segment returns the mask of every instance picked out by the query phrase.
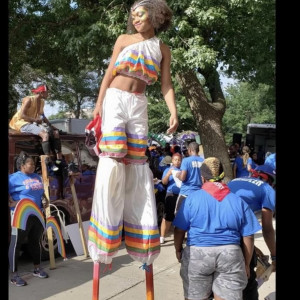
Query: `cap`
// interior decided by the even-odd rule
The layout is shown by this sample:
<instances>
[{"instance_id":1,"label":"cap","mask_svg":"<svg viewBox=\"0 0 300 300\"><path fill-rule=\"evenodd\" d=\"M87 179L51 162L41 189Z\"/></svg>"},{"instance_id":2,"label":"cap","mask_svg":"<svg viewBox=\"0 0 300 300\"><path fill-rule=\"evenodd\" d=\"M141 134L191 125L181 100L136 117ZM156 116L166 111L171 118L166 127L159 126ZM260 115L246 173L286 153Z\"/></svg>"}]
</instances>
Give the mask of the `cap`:
<instances>
[{"instance_id":1,"label":"cap","mask_svg":"<svg viewBox=\"0 0 300 300\"><path fill-rule=\"evenodd\" d=\"M170 156L165 156L162 160L160 164L161 165L163 165L164 166L172 163L172 157Z\"/></svg>"},{"instance_id":2,"label":"cap","mask_svg":"<svg viewBox=\"0 0 300 300\"><path fill-rule=\"evenodd\" d=\"M269 165L263 164L265 165L260 165L255 168L255 171L261 172L269 175L274 178L276 176L276 172L275 169L274 169Z\"/></svg>"}]
</instances>

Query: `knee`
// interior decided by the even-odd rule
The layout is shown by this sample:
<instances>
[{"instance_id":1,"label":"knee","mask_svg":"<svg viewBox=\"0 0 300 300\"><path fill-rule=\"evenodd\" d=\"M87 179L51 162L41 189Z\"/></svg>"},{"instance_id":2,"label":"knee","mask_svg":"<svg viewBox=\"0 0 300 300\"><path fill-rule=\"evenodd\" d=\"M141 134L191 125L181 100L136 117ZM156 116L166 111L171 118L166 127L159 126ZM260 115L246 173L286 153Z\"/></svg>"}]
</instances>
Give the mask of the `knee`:
<instances>
[{"instance_id":1,"label":"knee","mask_svg":"<svg viewBox=\"0 0 300 300\"><path fill-rule=\"evenodd\" d=\"M48 132L42 131L41 132L39 135L42 137L43 141L48 141L49 140L49 136Z\"/></svg>"},{"instance_id":2,"label":"knee","mask_svg":"<svg viewBox=\"0 0 300 300\"><path fill-rule=\"evenodd\" d=\"M54 138L60 139L58 138L60 138L59 133L59 132L56 128L53 132L53 134Z\"/></svg>"}]
</instances>

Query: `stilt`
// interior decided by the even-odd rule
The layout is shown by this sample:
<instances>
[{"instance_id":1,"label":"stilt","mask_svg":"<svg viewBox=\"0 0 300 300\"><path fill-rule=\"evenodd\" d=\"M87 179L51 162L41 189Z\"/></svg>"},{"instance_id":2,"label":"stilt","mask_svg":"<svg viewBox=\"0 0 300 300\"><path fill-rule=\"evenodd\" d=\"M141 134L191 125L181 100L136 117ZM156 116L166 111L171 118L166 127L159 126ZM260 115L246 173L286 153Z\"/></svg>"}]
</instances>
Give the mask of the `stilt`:
<instances>
[{"instance_id":1,"label":"stilt","mask_svg":"<svg viewBox=\"0 0 300 300\"><path fill-rule=\"evenodd\" d=\"M154 300L154 292L153 275L153 264L149 265L145 271L146 279L146 300Z\"/></svg>"},{"instance_id":2,"label":"stilt","mask_svg":"<svg viewBox=\"0 0 300 300\"><path fill-rule=\"evenodd\" d=\"M99 300L99 292L100 276L99 278L100 272L100 263L98 262L94 262L93 269L93 293L92 300Z\"/></svg>"}]
</instances>

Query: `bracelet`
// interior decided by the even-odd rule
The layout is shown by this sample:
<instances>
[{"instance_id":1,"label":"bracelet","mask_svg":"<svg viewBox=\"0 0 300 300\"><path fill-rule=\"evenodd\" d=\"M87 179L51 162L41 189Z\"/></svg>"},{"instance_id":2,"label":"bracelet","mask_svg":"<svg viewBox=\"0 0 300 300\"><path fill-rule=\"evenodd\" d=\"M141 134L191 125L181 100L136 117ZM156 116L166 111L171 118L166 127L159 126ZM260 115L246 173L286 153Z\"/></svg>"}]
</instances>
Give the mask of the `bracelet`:
<instances>
[{"instance_id":1,"label":"bracelet","mask_svg":"<svg viewBox=\"0 0 300 300\"><path fill-rule=\"evenodd\" d=\"M271 261L276 261L276 256L271 256Z\"/></svg>"}]
</instances>

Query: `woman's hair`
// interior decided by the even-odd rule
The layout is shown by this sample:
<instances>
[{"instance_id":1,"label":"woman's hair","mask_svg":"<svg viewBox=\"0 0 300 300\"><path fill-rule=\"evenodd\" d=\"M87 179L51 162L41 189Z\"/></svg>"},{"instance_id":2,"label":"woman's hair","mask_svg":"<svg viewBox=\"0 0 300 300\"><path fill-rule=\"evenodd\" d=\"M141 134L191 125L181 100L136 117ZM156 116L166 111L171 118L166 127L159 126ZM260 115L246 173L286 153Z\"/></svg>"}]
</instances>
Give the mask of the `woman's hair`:
<instances>
[{"instance_id":1,"label":"woman's hair","mask_svg":"<svg viewBox=\"0 0 300 300\"><path fill-rule=\"evenodd\" d=\"M242 153L243 165L244 167L247 166L247 162L250 156L250 148L248 146L244 146L242 149Z\"/></svg>"},{"instance_id":2,"label":"woman's hair","mask_svg":"<svg viewBox=\"0 0 300 300\"><path fill-rule=\"evenodd\" d=\"M156 34L167 30L171 24L171 20L173 15L172 11L164 0L137 0L139 1L135 1L131 8L131 11L140 6L142 6L146 8L148 12L150 21L154 28ZM130 33L137 33L137 32L132 22L132 16L130 11L127 27L127 32Z\"/></svg>"},{"instance_id":3,"label":"woman's hair","mask_svg":"<svg viewBox=\"0 0 300 300\"><path fill-rule=\"evenodd\" d=\"M177 156L178 157L182 159L182 155L180 153L176 152L172 155L172 159Z\"/></svg>"},{"instance_id":4,"label":"woman's hair","mask_svg":"<svg viewBox=\"0 0 300 300\"><path fill-rule=\"evenodd\" d=\"M224 173L222 164L218 158L214 157L210 157L206 159L205 159L202 164L200 168L201 174L206 180L214 182L220 181L224 178L225 174Z\"/></svg>"},{"instance_id":5,"label":"woman's hair","mask_svg":"<svg viewBox=\"0 0 300 300\"><path fill-rule=\"evenodd\" d=\"M32 157L28 155L25 151L21 151L19 155L16 160L16 166L17 170L21 170L21 166L26 164L26 163L28 159L32 159Z\"/></svg>"}]
</instances>

